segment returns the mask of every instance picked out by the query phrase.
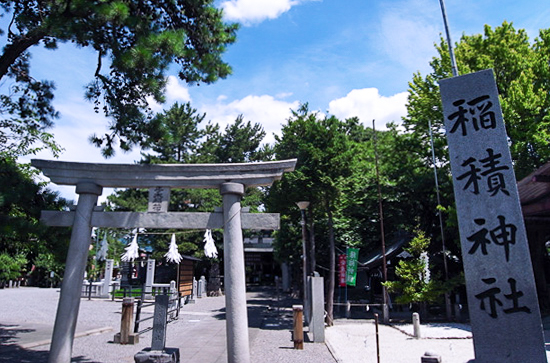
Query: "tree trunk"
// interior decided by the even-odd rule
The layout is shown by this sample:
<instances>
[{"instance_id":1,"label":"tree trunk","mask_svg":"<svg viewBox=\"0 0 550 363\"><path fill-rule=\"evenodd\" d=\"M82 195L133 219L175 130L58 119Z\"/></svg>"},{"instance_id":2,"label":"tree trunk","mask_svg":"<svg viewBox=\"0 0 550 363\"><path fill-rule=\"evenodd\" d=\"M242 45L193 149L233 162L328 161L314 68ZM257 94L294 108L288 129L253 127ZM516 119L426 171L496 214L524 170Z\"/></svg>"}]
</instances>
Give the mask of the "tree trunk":
<instances>
[{"instance_id":1,"label":"tree trunk","mask_svg":"<svg viewBox=\"0 0 550 363\"><path fill-rule=\"evenodd\" d=\"M328 326L333 326L333 307L335 284L335 245L334 236L333 219L332 212L330 206L327 207L328 221L328 228L330 248L329 277L327 293L327 313L326 322Z\"/></svg>"}]
</instances>

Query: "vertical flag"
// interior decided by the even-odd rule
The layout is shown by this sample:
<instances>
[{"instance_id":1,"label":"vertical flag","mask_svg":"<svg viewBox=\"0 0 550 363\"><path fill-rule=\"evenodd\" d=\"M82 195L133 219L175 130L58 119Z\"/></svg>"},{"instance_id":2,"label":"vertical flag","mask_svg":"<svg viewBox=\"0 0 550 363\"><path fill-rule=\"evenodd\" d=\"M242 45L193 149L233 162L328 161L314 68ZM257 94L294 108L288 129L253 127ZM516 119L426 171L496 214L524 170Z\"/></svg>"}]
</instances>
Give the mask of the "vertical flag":
<instances>
[{"instance_id":1,"label":"vertical flag","mask_svg":"<svg viewBox=\"0 0 550 363\"><path fill-rule=\"evenodd\" d=\"M356 286L357 263L358 257L358 253L359 249L357 248L347 248L347 263L346 278L346 282L348 286Z\"/></svg>"},{"instance_id":2,"label":"vertical flag","mask_svg":"<svg viewBox=\"0 0 550 363\"><path fill-rule=\"evenodd\" d=\"M338 261L339 279L339 287L345 287L346 285L346 271L347 267L346 260L346 254L341 254L337 257L339 257Z\"/></svg>"}]
</instances>

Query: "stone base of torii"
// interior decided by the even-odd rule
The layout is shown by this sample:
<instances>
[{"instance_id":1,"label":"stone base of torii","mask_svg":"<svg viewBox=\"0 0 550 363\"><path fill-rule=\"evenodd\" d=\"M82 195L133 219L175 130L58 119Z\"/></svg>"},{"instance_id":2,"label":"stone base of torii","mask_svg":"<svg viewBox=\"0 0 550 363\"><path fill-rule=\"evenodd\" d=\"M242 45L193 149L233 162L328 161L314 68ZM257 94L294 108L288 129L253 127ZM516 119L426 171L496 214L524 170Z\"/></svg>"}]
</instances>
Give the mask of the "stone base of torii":
<instances>
[{"instance_id":1,"label":"stone base of torii","mask_svg":"<svg viewBox=\"0 0 550 363\"><path fill-rule=\"evenodd\" d=\"M233 164L173 164L151 165L129 164L99 164L52 161L33 159L31 164L41 170L53 183L61 185L75 185L79 199L75 212L60 212L44 211L43 222L51 226L72 226L71 239L53 333L49 359L50 363L67 363L71 361L72 348L80 302L80 297L88 252L91 241L92 227L136 228L141 227L192 229L224 228L224 264L228 363L245 363L250 362L246 300L246 286L242 229L278 229L278 214L257 214L243 213L241 218L241 199L247 187L267 186L280 179L283 173L293 171L297 160ZM223 213L179 213L175 212L155 213L108 213L93 210L104 187L123 188L214 188L219 190L223 199Z\"/></svg>"}]
</instances>

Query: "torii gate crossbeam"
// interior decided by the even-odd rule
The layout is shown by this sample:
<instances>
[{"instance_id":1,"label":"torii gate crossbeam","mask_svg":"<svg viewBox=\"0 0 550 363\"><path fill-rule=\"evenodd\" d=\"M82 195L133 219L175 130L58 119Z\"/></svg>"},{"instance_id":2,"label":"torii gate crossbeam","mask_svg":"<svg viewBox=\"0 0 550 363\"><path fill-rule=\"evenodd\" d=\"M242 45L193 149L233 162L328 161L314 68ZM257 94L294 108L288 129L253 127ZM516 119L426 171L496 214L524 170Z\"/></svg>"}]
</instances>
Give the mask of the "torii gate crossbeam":
<instances>
[{"instance_id":1,"label":"torii gate crossbeam","mask_svg":"<svg viewBox=\"0 0 550 363\"><path fill-rule=\"evenodd\" d=\"M112 213L108 222L105 213L93 211L104 187L150 188L162 187L171 188L218 188L223 198L223 213L205 213L198 217L201 221L197 225L222 225L224 229L224 275L226 279L226 320L228 363L246 363L250 361L248 334L248 322L246 306L246 289L242 227L267 228L278 215L269 215L242 213L240 202L246 187L267 186L280 179L283 173L295 170L296 159L270 162L231 164L167 164L159 165L78 163L32 159L31 164L39 169L54 183L62 185L75 185L79 199L75 212L58 212L44 211L43 220L47 225L73 225L71 239L53 333L49 359L49 363L70 363L86 260L91 240L92 226L117 222L116 226L131 228L140 223L155 225L176 225L192 218L188 213L157 213L153 215L146 213Z\"/></svg>"}]
</instances>

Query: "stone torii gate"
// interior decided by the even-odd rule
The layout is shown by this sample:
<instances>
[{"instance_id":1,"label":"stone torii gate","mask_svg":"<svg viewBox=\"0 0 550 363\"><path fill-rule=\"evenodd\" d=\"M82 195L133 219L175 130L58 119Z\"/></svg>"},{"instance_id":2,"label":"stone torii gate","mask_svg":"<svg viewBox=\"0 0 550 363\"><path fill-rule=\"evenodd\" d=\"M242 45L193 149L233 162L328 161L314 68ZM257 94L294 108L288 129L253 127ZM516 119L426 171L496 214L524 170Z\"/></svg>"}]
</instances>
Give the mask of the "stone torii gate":
<instances>
[{"instance_id":1,"label":"stone torii gate","mask_svg":"<svg viewBox=\"0 0 550 363\"><path fill-rule=\"evenodd\" d=\"M205 229L224 228L224 267L226 311L226 326L228 363L246 363L250 362L243 239L241 229L277 229L279 225L279 214L259 214L241 213L240 202L246 187L267 186L280 179L283 173L295 170L296 159L270 162L230 164L173 164L151 165L129 164L105 164L66 162L33 159L30 164L42 171L53 183L60 185L75 185L79 200L74 212L43 211L41 220L49 226L72 226L71 238L53 333L49 359L50 363L70 363L87 255L91 241L91 232L93 227ZM223 200L223 213L192 213L172 212L158 213L104 212L96 210L97 201L104 187L125 188L218 188Z\"/></svg>"}]
</instances>

